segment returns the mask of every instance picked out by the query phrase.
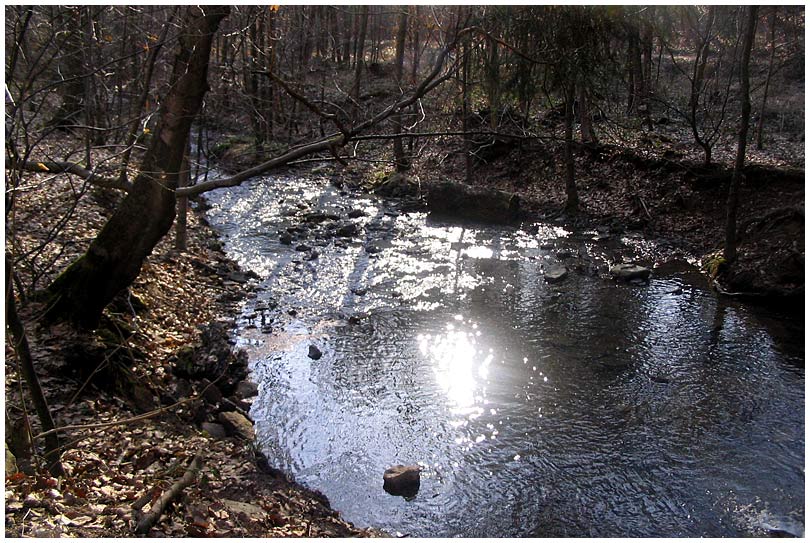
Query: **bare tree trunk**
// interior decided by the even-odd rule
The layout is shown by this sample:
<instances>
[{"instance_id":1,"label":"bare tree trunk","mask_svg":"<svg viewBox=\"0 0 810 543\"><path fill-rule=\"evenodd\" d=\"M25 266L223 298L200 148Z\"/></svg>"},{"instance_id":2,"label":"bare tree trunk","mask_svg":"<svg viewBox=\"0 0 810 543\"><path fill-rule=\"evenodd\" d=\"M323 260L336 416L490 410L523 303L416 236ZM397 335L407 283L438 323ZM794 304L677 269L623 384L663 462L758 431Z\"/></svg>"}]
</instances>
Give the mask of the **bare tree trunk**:
<instances>
[{"instance_id":1,"label":"bare tree trunk","mask_svg":"<svg viewBox=\"0 0 810 543\"><path fill-rule=\"evenodd\" d=\"M756 146L758 150L763 150L763 132L765 115L769 88L773 72L775 54L776 50L775 41L775 34L778 6L773 6L770 22L770 55L767 75L763 93L762 103L759 114L756 131Z\"/></svg>"},{"instance_id":2,"label":"bare tree trunk","mask_svg":"<svg viewBox=\"0 0 810 543\"><path fill-rule=\"evenodd\" d=\"M491 130L495 131L498 127L498 112L500 105L500 65L498 49L498 43L494 40L488 40L489 51L489 55L485 72L486 90L488 97L490 113L489 118L489 125Z\"/></svg>"},{"instance_id":3,"label":"bare tree trunk","mask_svg":"<svg viewBox=\"0 0 810 543\"><path fill-rule=\"evenodd\" d=\"M187 250L187 221L189 200L187 196L182 195L177 197L177 218L175 224L175 250L179 252L183 252ZM183 158L180 171L178 174L178 181L177 185L178 189L186 187L190 185L190 137L186 145L186 151Z\"/></svg>"},{"instance_id":4,"label":"bare tree trunk","mask_svg":"<svg viewBox=\"0 0 810 543\"><path fill-rule=\"evenodd\" d=\"M413 30L411 47L412 53L411 64L411 84L415 85L417 80L420 61L419 20L419 5L409 7L409 11L413 10L410 18L411 22L411 27ZM416 138L410 137L408 140L408 148L410 156L414 156L414 150L416 143ZM411 109L411 114L414 119L418 119L418 106L415 102Z\"/></svg>"},{"instance_id":5,"label":"bare tree trunk","mask_svg":"<svg viewBox=\"0 0 810 543\"><path fill-rule=\"evenodd\" d=\"M421 53L419 35L420 10L418 5L410 7L413 9L413 16L411 17L413 30L412 47L411 84L416 84L420 62Z\"/></svg>"},{"instance_id":6,"label":"bare tree trunk","mask_svg":"<svg viewBox=\"0 0 810 543\"><path fill-rule=\"evenodd\" d=\"M577 87L581 135L582 141L585 143L598 143L598 140L592 126L590 106L587 89L586 89L584 84L580 83Z\"/></svg>"},{"instance_id":7,"label":"bare tree trunk","mask_svg":"<svg viewBox=\"0 0 810 543\"><path fill-rule=\"evenodd\" d=\"M712 161L712 147L709 141L705 140L701 137L699 128L698 111L701 93L703 92L703 84L709 55L712 29L715 20L716 10L715 6L710 6L708 11L705 35L698 38L691 82L689 105L689 120L695 142L704 150L704 165L709 166Z\"/></svg>"},{"instance_id":8,"label":"bare tree trunk","mask_svg":"<svg viewBox=\"0 0 810 543\"><path fill-rule=\"evenodd\" d=\"M396 40L395 75L397 84L401 89L403 75L405 44L405 40L407 32L408 20L408 12L407 7L402 7L398 19L398 24ZM409 166L405 156L402 138L395 138L393 144L394 157L396 170L400 172L407 170ZM392 121L397 133L402 133L402 114L398 112L392 116Z\"/></svg>"},{"instance_id":9,"label":"bare tree trunk","mask_svg":"<svg viewBox=\"0 0 810 543\"><path fill-rule=\"evenodd\" d=\"M137 276L145 259L170 228L175 216L175 192L191 124L199 110L207 87L208 60L213 35L221 19L229 13L229 7L206 6L204 11L198 7L189 6L181 29L170 89L161 106L159 123L132 188L84 254L55 279L45 292L49 302L46 320L67 320L82 328L92 328L96 326L103 310L118 292L130 285Z\"/></svg>"},{"instance_id":10,"label":"bare tree trunk","mask_svg":"<svg viewBox=\"0 0 810 543\"><path fill-rule=\"evenodd\" d=\"M575 165L573 153L573 128L574 114L573 107L575 96L575 85L568 81L565 85L565 113L564 117L565 131L565 146L564 151L566 194L566 202L565 207L566 211L572 212L577 210L579 205L579 199L575 179Z\"/></svg>"},{"instance_id":11,"label":"bare tree trunk","mask_svg":"<svg viewBox=\"0 0 810 543\"><path fill-rule=\"evenodd\" d=\"M350 56L351 44L352 14L348 11L351 7L345 6L343 16L342 43L341 64L344 65L350 64L351 59Z\"/></svg>"},{"instance_id":12,"label":"bare tree trunk","mask_svg":"<svg viewBox=\"0 0 810 543\"><path fill-rule=\"evenodd\" d=\"M58 73L64 81L59 89L61 100L61 105L50 121L50 126L69 129L78 123L80 119L85 113L85 92L83 56L83 46L81 17L83 6L58 7L62 17L66 35L59 61Z\"/></svg>"},{"instance_id":13,"label":"bare tree trunk","mask_svg":"<svg viewBox=\"0 0 810 543\"><path fill-rule=\"evenodd\" d=\"M741 183L742 171L745 165L746 147L751 110L750 93L750 60L756 29L758 6L748 6L746 10L747 14L740 71L741 85L740 95L741 107L741 120L739 130L737 151L732 179L729 185L724 253L724 258L729 265L733 265L737 257L736 223L739 199L739 188Z\"/></svg>"},{"instance_id":14,"label":"bare tree trunk","mask_svg":"<svg viewBox=\"0 0 810 543\"><path fill-rule=\"evenodd\" d=\"M468 134L469 130L469 118L470 114L468 81L469 77L469 40L465 38L462 50L463 61L462 66L462 129L464 136L463 149L465 160L465 182L470 183L472 179L473 162L471 148L471 142Z\"/></svg>"},{"instance_id":15,"label":"bare tree trunk","mask_svg":"<svg viewBox=\"0 0 810 543\"><path fill-rule=\"evenodd\" d=\"M157 42L150 50L149 55L145 63L146 67L146 71L142 79L142 86L140 95L136 104L136 108L131 112L132 120L130 124L119 173L119 178L122 182L127 180L127 171L132 151L136 142L142 117L148 98L155 65L158 55L165 41L172 21L176 14L176 8L163 26L162 30Z\"/></svg>"},{"instance_id":16,"label":"bare tree trunk","mask_svg":"<svg viewBox=\"0 0 810 543\"><path fill-rule=\"evenodd\" d=\"M369 6L362 6L361 9L359 25L359 32L357 40L356 55L355 74L352 89L350 94L356 101L359 97L359 93L364 62L364 54L367 26L369 15Z\"/></svg>"},{"instance_id":17,"label":"bare tree trunk","mask_svg":"<svg viewBox=\"0 0 810 543\"><path fill-rule=\"evenodd\" d=\"M640 40L637 16L634 16L630 24L628 39L628 68L630 76L629 89L630 95L628 99L628 113L634 112L637 114L641 113L640 106L642 102L642 97L644 85L641 55L641 49L639 45Z\"/></svg>"}]
</instances>

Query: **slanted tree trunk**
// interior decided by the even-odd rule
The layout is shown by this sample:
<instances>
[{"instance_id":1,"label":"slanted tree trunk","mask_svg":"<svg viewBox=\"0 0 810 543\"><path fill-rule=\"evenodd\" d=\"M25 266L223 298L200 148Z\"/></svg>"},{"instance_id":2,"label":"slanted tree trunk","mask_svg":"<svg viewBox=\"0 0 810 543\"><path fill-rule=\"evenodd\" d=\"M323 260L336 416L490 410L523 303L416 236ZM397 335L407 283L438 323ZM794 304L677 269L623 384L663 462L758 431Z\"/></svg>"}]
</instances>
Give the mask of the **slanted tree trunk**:
<instances>
[{"instance_id":1,"label":"slanted tree trunk","mask_svg":"<svg viewBox=\"0 0 810 543\"><path fill-rule=\"evenodd\" d=\"M139 273L145 259L170 228L175 216L175 191L191 123L199 110L207 87L208 62L212 39L220 21L230 12L228 7L207 6L203 9L189 5L183 23L169 91L161 106L159 122L132 188L85 253L56 278L46 291L49 307L46 320L67 320L81 328L92 328L96 326L105 307L121 290L129 286Z\"/></svg>"},{"instance_id":2,"label":"slanted tree trunk","mask_svg":"<svg viewBox=\"0 0 810 543\"><path fill-rule=\"evenodd\" d=\"M408 8L403 6L398 18L398 25L396 39L395 74L397 84L401 89L402 85L403 70L404 64L405 42L407 33L408 17ZM396 170L400 172L407 170L409 166L408 162L405 157L403 139L401 138L395 138L393 144L393 148ZM392 118L392 122L397 133L402 133L402 116L399 111Z\"/></svg>"},{"instance_id":3,"label":"slanted tree trunk","mask_svg":"<svg viewBox=\"0 0 810 543\"><path fill-rule=\"evenodd\" d=\"M6 323L9 333L9 338L18 361L21 375L28 388L42 428L43 432L54 430L55 426L53 419L35 369L24 326L17 313L12 283L13 267L12 260L7 254L5 259L6 271L5 283L6 289ZM65 474L60 459L60 447L58 435L55 431L44 438L45 446L45 458L48 470L55 476L61 476Z\"/></svg>"},{"instance_id":4,"label":"slanted tree trunk","mask_svg":"<svg viewBox=\"0 0 810 543\"><path fill-rule=\"evenodd\" d=\"M738 136L738 145L733 174L729 187L727 203L727 214L724 253L724 258L729 265L733 265L737 257L737 238L736 224L739 196L739 188L741 183L742 171L745 164L746 148L751 108L750 95L750 60L756 29L758 6L748 6L746 10L747 14L740 71L741 85L740 90L741 112L741 118Z\"/></svg>"}]
</instances>

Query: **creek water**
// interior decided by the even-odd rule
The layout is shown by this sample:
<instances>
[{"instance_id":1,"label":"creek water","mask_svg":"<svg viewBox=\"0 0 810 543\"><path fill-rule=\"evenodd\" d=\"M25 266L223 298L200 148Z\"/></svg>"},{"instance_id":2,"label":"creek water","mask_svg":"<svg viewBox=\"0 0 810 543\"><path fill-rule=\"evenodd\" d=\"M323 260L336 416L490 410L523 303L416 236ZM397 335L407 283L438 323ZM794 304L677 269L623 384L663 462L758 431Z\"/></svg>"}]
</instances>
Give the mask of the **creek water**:
<instances>
[{"instance_id":1,"label":"creek water","mask_svg":"<svg viewBox=\"0 0 810 543\"><path fill-rule=\"evenodd\" d=\"M322 491L347 521L396 533L431 537L552 536L736 536L804 533L804 318L718 299L688 265L656 269L650 282L640 285L617 283L605 276L610 261L629 255L644 257L653 243L640 237L607 232L571 231L560 225L537 223L513 227L437 221L420 212L402 213L395 203L339 190L324 178L281 176L256 180L208 195L209 219L222 235L228 255L262 277L260 292L246 303L236 331L237 343L250 354L252 376L261 389L252 409L259 444L272 462L309 487ZM393 464L417 464L422 467L420 492L410 501L384 492L382 473ZM557 261L571 270L561 283L547 284L542 271ZM352 223L358 228L350 238L334 237L335 230ZM290 227L294 238L288 246L278 236ZM307 355L312 344L323 354L316 360Z\"/></svg>"}]
</instances>

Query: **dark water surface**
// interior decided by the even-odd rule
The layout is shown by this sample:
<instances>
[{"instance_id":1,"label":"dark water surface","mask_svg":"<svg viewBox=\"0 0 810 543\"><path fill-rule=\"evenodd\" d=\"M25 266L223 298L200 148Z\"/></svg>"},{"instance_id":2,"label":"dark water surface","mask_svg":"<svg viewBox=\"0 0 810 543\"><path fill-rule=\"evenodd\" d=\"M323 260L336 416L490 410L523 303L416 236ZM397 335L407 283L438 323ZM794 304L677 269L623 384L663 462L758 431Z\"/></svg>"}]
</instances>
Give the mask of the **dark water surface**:
<instances>
[{"instance_id":1,"label":"dark water surface","mask_svg":"<svg viewBox=\"0 0 810 543\"><path fill-rule=\"evenodd\" d=\"M248 351L260 393L253 408L259 442L271 460L304 484L326 493L333 507L352 523L415 536L744 536L780 532L804 534L804 319L720 300L689 270L656 273L647 286L616 284L604 276L610 260L631 250L643 254L651 243L635 237L568 231L557 225L533 224L518 228L434 222L421 213L401 213L373 197L342 195L324 180L278 176L209 195L210 219L223 235L229 255L264 278L259 296L246 304L237 339ZM313 226L305 241L279 244L278 230L301 224L303 213L333 212L358 225L360 233L340 248L328 233L329 218ZM410 502L383 492L382 471L397 463L423 466L420 494ZM562 284L546 284L540 267L562 258L572 272ZM316 248L315 260L295 249L301 242ZM324 353L317 361L306 356L311 343ZM351 209L362 209L364 217L345 218Z\"/></svg>"}]
</instances>

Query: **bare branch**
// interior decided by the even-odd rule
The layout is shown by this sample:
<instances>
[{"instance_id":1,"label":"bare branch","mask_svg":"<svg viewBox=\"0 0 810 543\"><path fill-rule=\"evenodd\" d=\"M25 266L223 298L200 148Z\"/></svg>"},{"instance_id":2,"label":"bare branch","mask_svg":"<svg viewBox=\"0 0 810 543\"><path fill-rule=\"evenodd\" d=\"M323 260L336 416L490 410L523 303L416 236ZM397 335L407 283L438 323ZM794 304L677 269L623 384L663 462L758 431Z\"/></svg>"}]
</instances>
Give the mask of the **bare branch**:
<instances>
[{"instance_id":1,"label":"bare branch","mask_svg":"<svg viewBox=\"0 0 810 543\"><path fill-rule=\"evenodd\" d=\"M119 179L104 177L75 163L70 162L48 161L26 161L22 162L13 160L6 162L6 170L21 169L27 171L43 173L67 173L75 175L96 186L121 190L128 193L132 188L132 183L124 179Z\"/></svg>"},{"instance_id":2,"label":"bare branch","mask_svg":"<svg viewBox=\"0 0 810 543\"><path fill-rule=\"evenodd\" d=\"M175 482L167 491L162 494L154 504L150 507L150 511L141 517L138 521L134 530L136 534L144 535L148 533L159 519L168 505L187 487L193 484L202 466L201 450L194 457L181 479Z\"/></svg>"},{"instance_id":3,"label":"bare branch","mask_svg":"<svg viewBox=\"0 0 810 543\"><path fill-rule=\"evenodd\" d=\"M349 133L335 114L327 113L322 111L305 97L296 91L286 82L271 71L254 70L253 73L264 75L275 81L292 97L300 102L311 111L318 116L330 121L334 122L338 130L343 134Z\"/></svg>"}]
</instances>

